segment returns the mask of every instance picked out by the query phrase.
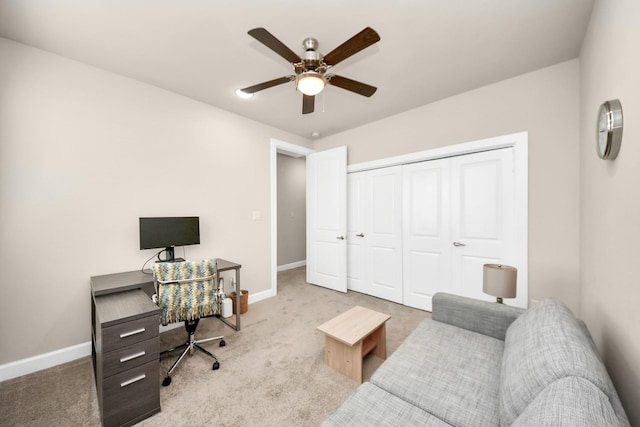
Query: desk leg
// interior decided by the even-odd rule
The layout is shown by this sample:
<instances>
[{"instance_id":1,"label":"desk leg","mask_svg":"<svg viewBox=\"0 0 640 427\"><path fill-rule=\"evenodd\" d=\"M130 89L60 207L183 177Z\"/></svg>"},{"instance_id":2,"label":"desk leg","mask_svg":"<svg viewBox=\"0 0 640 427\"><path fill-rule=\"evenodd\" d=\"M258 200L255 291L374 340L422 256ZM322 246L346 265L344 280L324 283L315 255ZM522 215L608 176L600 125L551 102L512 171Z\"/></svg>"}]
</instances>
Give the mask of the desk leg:
<instances>
[{"instance_id":1,"label":"desk leg","mask_svg":"<svg viewBox=\"0 0 640 427\"><path fill-rule=\"evenodd\" d=\"M240 269L236 267L235 271L236 281L236 331L240 331L241 326L240 325L240 317L241 297L240 274Z\"/></svg>"},{"instance_id":2,"label":"desk leg","mask_svg":"<svg viewBox=\"0 0 640 427\"><path fill-rule=\"evenodd\" d=\"M240 313L241 303L240 280L240 272L239 268L235 268L236 286L234 290L236 294L235 320L235 324L228 320L220 316L220 318L223 322L237 331L240 331Z\"/></svg>"}]
</instances>

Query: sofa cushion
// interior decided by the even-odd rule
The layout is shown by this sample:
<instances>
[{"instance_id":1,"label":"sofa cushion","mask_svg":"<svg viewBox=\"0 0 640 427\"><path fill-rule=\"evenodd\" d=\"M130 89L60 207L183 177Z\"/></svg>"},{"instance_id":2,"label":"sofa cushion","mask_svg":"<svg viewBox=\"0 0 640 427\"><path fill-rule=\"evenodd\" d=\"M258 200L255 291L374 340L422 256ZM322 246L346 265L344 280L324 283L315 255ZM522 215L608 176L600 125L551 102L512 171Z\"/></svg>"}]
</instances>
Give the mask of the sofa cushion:
<instances>
[{"instance_id":1,"label":"sofa cushion","mask_svg":"<svg viewBox=\"0 0 640 427\"><path fill-rule=\"evenodd\" d=\"M599 426L617 426L621 425L606 395L589 381L576 377L565 377L554 382L544 389L513 423L511 427Z\"/></svg>"},{"instance_id":2,"label":"sofa cushion","mask_svg":"<svg viewBox=\"0 0 640 427\"><path fill-rule=\"evenodd\" d=\"M432 297L433 308L432 319L441 322L493 337L504 341L507 329L514 320L526 310L521 308L493 302L478 300L458 295L439 292Z\"/></svg>"},{"instance_id":3,"label":"sofa cushion","mask_svg":"<svg viewBox=\"0 0 640 427\"><path fill-rule=\"evenodd\" d=\"M443 323L428 319L423 321L377 371L373 375L371 379L372 383L450 424L460 426L494 426L499 424L498 399L499 376L504 343L500 340Z\"/></svg>"},{"instance_id":4,"label":"sofa cushion","mask_svg":"<svg viewBox=\"0 0 640 427\"><path fill-rule=\"evenodd\" d=\"M344 404L323 423L321 427L344 426L360 426L364 427L375 426L413 426L444 427L450 425L370 383L363 383L356 391Z\"/></svg>"},{"instance_id":5,"label":"sofa cushion","mask_svg":"<svg viewBox=\"0 0 640 427\"><path fill-rule=\"evenodd\" d=\"M500 420L503 425L511 425L547 386L562 378L573 376L582 378L592 383L607 396L620 420L626 419L613 385L588 333L567 307L553 299L546 299L531 308L515 320L507 330L501 371L500 400Z\"/></svg>"}]
</instances>

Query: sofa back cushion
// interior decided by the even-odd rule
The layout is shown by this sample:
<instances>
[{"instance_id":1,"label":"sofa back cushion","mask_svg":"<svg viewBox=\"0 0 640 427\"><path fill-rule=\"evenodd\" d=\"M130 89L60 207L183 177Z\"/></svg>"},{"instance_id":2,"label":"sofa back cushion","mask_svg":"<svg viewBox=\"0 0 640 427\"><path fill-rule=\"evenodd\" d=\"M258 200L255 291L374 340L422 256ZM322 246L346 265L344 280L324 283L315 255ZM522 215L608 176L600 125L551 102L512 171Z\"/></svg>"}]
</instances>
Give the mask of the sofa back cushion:
<instances>
[{"instance_id":1,"label":"sofa back cushion","mask_svg":"<svg viewBox=\"0 0 640 427\"><path fill-rule=\"evenodd\" d=\"M500 417L502 425L511 425L545 388L559 379L572 376L589 381L606 395L620 420L626 420L626 416L607 372L587 331L573 315L570 310L558 301L553 299L546 299L531 308L513 322L507 330L505 341L505 349L501 368L500 389Z\"/></svg>"},{"instance_id":2,"label":"sofa back cushion","mask_svg":"<svg viewBox=\"0 0 640 427\"><path fill-rule=\"evenodd\" d=\"M566 377L556 381L545 388L513 423L510 427L568 426L618 426L620 423L606 395L589 381L575 377Z\"/></svg>"}]
</instances>

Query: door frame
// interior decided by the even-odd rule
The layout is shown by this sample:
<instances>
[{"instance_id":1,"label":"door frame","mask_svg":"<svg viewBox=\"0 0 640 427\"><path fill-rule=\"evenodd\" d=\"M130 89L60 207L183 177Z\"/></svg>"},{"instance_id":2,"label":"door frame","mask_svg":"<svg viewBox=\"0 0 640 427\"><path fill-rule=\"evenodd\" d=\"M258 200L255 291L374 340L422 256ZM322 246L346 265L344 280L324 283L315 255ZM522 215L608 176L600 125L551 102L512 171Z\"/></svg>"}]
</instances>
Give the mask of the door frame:
<instances>
[{"instance_id":1,"label":"door frame","mask_svg":"<svg viewBox=\"0 0 640 427\"><path fill-rule=\"evenodd\" d=\"M315 152L313 149L272 138L270 140L270 227L271 241L271 257L270 261L271 269L271 286L269 290L261 292L259 297L256 295L257 300L268 298L277 295L277 237L278 233L277 226L277 200L277 154L282 154L294 157L304 157Z\"/></svg>"},{"instance_id":2,"label":"door frame","mask_svg":"<svg viewBox=\"0 0 640 427\"><path fill-rule=\"evenodd\" d=\"M349 165L347 167L347 173L356 172L443 158L503 148L513 148L515 175L515 219L516 241L520 249L516 257L518 268L518 281L522 284L525 291L524 300L529 305L528 290L528 178L528 131L506 135L436 148L378 160Z\"/></svg>"}]
</instances>

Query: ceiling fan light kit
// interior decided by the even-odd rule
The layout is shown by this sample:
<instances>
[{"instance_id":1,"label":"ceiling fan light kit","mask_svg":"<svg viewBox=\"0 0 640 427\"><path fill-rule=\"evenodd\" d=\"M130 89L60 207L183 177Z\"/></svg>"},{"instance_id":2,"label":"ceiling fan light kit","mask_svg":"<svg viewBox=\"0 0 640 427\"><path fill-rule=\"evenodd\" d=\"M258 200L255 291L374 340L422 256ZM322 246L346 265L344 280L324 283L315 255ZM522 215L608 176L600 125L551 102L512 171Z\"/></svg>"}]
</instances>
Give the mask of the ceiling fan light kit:
<instances>
[{"instance_id":1,"label":"ceiling fan light kit","mask_svg":"<svg viewBox=\"0 0 640 427\"><path fill-rule=\"evenodd\" d=\"M380 38L376 31L367 27L323 57L318 51L318 41L311 37L304 39L302 45L304 49L303 56L299 56L264 28L254 28L247 33L293 65L295 75L286 76L247 87L236 91L237 95L249 94L295 80L296 87L303 95L303 102L302 113L306 114L314 112L315 97L328 85L339 87L366 97L370 97L376 92L377 88L360 82L333 74L327 74L328 70L338 63L366 48L378 42Z\"/></svg>"},{"instance_id":2,"label":"ceiling fan light kit","mask_svg":"<svg viewBox=\"0 0 640 427\"><path fill-rule=\"evenodd\" d=\"M313 71L308 71L303 73L302 73L297 76L297 89L304 94L310 96L314 96L320 93L325 87L326 81L323 75L317 72Z\"/></svg>"},{"instance_id":3,"label":"ceiling fan light kit","mask_svg":"<svg viewBox=\"0 0 640 427\"><path fill-rule=\"evenodd\" d=\"M249 99L253 97L253 93L249 93L245 92L241 89L236 89L235 92L235 94L239 97L243 99Z\"/></svg>"}]
</instances>

